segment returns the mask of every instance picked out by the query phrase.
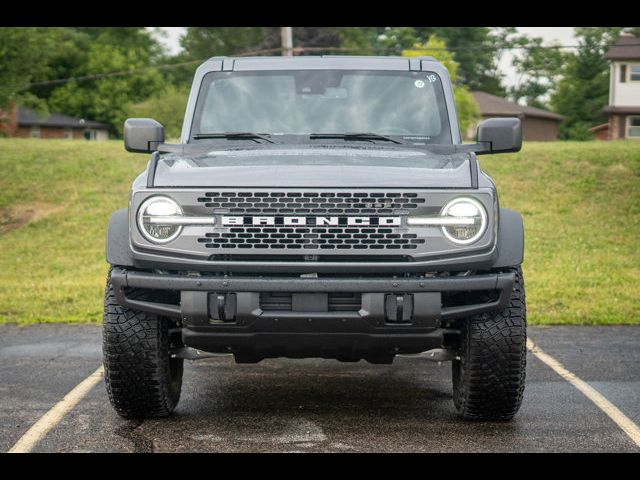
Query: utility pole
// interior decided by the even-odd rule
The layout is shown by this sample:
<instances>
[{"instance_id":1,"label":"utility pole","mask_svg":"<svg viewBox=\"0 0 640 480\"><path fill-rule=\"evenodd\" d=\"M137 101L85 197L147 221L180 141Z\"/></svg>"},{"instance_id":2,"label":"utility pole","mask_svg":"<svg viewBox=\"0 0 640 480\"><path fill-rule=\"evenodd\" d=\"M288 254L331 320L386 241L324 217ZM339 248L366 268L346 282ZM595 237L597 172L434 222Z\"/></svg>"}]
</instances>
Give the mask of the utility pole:
<instances>
[{"instance_id":1,"label":"utility pole","mask_svg":"<svg viewBox=\"0 0 640 480\"><path fill-rule=\"evenodd\" d=\"M282 56L293 56L293 42L292 27L281 27L281 38Z\"/></svg>"}]
</instances>

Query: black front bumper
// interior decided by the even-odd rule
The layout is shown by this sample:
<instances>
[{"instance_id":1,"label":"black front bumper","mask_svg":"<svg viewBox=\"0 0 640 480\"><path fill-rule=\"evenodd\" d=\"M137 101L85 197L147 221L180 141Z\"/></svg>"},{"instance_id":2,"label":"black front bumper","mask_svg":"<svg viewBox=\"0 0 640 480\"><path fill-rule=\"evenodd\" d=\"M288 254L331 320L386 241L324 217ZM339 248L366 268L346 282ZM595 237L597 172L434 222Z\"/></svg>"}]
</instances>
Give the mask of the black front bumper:
<instances>
[{"instance_id":1,"label":"black front bumper","mask_svg":"<svg viewBox=\"0 0 640 480\"><path fill-rule=\"evenodd\" d=\"M111 280L119 304L130 308L180 319L183 325L182 334L185 345L205 351L234 353L237 359L250 361L275 356L357 359L364 358L374 361L391 357L396 353L416 353L441 346L447 329L442 328L443 322L507 308L515 277L513 272L426 278L328 278L236 277L192 276L143 272L115 267L112 271ZM347 311L320 309L314 312L313 297L337 292L359 293L360 309ZM261 293L290 293L310 302L284 311L261 309ZM495 292L488 300L480 303L443 306L443 294L475 291ZM389 296L411 299L411 316L405 321L389 321L389 313L385 303ZM180 292L179 303L162 303L140 299L130 293L140 289ZM233 296L233 321L221 321L227 304L221 303Z\"/></svg>"}]
</instances>

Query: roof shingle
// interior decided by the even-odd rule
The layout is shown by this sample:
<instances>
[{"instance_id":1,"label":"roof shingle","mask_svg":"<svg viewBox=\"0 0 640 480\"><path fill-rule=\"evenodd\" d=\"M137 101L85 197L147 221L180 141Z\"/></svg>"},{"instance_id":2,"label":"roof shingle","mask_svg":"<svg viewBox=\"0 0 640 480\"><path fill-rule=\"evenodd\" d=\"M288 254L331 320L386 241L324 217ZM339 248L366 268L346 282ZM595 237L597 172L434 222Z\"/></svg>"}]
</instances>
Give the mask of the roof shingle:
<instances>
[{"instance_id":1,"label":"roof shingle","mask_svg":"<svg viewBox=\"0 0 640 480\"><path fill-rule=\"evenodd\" d=\"M545 110L533 107L519 105L518 103L510 101L504 98L489 94L485 92L473 91L472 94L479 106L482 116L524 116L544 118L552 120L560 121L565 118L561 115Z\"/></svg>"},{"instance_id":2,"label":"roof shingle","mask_svg":"<svg viewBox=\"0 0 640 480\"><path fill-rule=\"evenodd\" d=\"M617 40L616 44L611 47L604 56L605 59L614 60L635 60L640 59L640 38L629 35L623 35Z\"/></svg>"}]
</instances>

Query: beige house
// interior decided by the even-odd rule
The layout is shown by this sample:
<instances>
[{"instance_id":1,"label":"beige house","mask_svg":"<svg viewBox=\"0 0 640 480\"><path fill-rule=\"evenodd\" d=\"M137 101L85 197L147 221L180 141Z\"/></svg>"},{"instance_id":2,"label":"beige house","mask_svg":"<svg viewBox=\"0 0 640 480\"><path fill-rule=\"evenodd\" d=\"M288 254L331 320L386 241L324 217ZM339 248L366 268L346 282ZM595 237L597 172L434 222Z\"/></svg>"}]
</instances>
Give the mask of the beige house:
<instances>
[{"instance_id":1,"label":"beige house","mask_svg":"<svg viewBox=\"0 0 640 480\"><path fill-rule=\"evenodd\" d=\"M602 127L601 131L606 131L606 135L602 132L597 138L613 140L620 139L640 139L640 39L630 35L622 35L604 56L611 61L610 72L609 104L602 110L609 115L609 121L606 128L599 126L594 128Z\"/></svg>"}]
</instances>

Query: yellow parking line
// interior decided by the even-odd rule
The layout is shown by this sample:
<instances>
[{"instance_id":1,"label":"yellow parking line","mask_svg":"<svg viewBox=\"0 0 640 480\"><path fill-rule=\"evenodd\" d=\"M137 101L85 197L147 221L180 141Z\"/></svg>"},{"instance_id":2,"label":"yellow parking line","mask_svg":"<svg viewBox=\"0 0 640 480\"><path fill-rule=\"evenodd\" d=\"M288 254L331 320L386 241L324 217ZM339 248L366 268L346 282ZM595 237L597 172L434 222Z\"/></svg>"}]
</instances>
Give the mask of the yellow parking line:
<instances>
[{"instance_id":1,"label":"yellow parking line","mask_svg":"<svg viewBox=\"0 0 640 480\"><path fill-rule=\"evenodd\" d=\"M543 351L532 341L528 338L527 343L527 348L539 359L586 396L590 400L616 423L637 446L640 447L640 428L621 411L601 394L587 383L568 370L558 361Z\"/></svg>"},{"instance_id":2,"label":"yellow parking line","mask_svg":"<svg viewBox=\"0 0 640 480\"><path fill-rule=\"evenodd\" d=\"M43 437L63 419L65 415L71 411L86 395L103 377L104 370L102 365L99 368L79 384L34 424L16 443L7 453L27 453L31 451Z\"/></svg>"}]
</instances>

